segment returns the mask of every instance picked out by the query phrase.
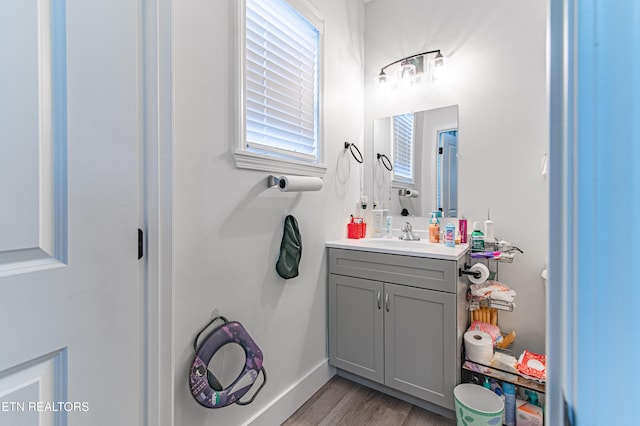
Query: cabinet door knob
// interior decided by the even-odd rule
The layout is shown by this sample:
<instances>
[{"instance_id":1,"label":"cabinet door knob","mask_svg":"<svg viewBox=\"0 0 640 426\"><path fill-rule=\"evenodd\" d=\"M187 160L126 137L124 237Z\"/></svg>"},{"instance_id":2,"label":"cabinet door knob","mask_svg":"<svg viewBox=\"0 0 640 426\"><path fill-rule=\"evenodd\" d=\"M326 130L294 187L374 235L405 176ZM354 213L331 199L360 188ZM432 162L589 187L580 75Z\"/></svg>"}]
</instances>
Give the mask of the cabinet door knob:
<instances>
[{"instance_id":1,"label":"cabinet door knob","mask_svg":"<svg viewBox=\"0 0 640 426\"><path fill-rule=\"evenodd\" d=\"M388 292L385 296L385 303L386 311L389 312L389 296Z\"/></svg>"},{"instance_id":2,"label":"cabinet door knob","mask_svg":"<svg viewBox=\"0 0 640 426\"><path fill-rule=\"evenodd\" d=\"M378 309L381 309L381 293L379 290L377 293L377 301Z\"/></svg>"}]
</instances>

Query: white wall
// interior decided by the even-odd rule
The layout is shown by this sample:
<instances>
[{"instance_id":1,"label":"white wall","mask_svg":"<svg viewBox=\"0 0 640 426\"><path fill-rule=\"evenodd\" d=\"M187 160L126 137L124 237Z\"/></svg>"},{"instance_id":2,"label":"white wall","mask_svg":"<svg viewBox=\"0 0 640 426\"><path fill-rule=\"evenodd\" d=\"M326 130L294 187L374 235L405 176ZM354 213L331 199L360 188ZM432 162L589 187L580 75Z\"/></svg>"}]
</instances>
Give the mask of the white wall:
<instances>
[{"instance_id":1,"label":"white wall","mask_svg":"<svg viewBox=\"0 0 640 426\"><path fill-rule=\"evenodd\" d=\"M268 173L235 169L229 150L233 137L233 52L235 25L232 17L235 0L182 0L174 2L175 106L174 164L175 342L175 425L239 425L245 423L321 364L327 358L326 268L325 241L346 237L346 223L360 191L359 170L354 160L344 152L344 140L363 145L363 55L364 7L361 0L311 0L325 18L325 121L323 126L327 172L321 192L285 193L265 188ZM235 406L209 411L193 402L188 390L187 375L192 356L192 341L196 333L209 319L215 306L224 315L243 324L265 353L264 364L269 374L268 383L254 403L245 407ZM281 279L275 271L285 214L288 210L298 218L303 248L299 277L288 281ZM230 355L221 363L232 370L226 377L234 376L240 368ZM288 406L265 423L275 424L297 407ZM301 401L310 396L300 393Z\"/></svg>"},{"instance_id":2,"label":"white wall","mask_svg":"<svg viewBox=\"0 0 640 426\"><path fill-rule=\"evenodd\" d=\"M548 126L546 94L546 2L538 1L483 0L470 2L465 0L376 0L365 5L365 133L367 158L371 160L372 122L376 118L410 111L459 104L459 212L471 220L485 220L489 207L497 236L512 242L525 251L511 264L500 266L500 278L518 292L514 313L500 313L500 326L505 330L515 329L518 335L514 349L517 355L524 349L545 353L545 294L540 274L547 262L548 232L548 184L540 174L540 159L548 149ZM426 84L380 96L373 83L381 67L402 57L438 48L449 60L450 79L445 85Z\"/></svg>"}]
</instances>

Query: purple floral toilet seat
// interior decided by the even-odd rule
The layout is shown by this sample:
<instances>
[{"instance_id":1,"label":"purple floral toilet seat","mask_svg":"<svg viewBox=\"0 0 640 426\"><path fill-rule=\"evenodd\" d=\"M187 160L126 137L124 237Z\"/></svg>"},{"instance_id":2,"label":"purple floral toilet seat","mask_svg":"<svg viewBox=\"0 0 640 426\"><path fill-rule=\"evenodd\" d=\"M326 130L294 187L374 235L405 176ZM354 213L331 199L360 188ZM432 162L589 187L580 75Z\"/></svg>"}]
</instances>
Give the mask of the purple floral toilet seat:
<instances>
[{"instance_id":1,"label":"purple floral toilet seat","mask_svg":"<svg viewBox=\"0 0 640 426\"><path fill-rule=\"evenodd\" d=\"M263 366L263 355L261 350L240 323L236 321L229 322L226 318L220 316L213 319L196 337L194 344L196 355L191 365L189 379L191 394L198 403L208 408L220 408L235 403L242 405L250 404L258 393L266 383L266 372ZM246 356L244 368L236 379L228 387L223 389L219 382L207 367L213 356L220 348L229 343L239 344L244 350ZM249 401L241 403L240 399L251 389L261 371L264 377L263 382ZM198 339L204 330L219 319L226 322L217 327L206 336L201 345L197 346Z\"/></svg>"}]
</instances>

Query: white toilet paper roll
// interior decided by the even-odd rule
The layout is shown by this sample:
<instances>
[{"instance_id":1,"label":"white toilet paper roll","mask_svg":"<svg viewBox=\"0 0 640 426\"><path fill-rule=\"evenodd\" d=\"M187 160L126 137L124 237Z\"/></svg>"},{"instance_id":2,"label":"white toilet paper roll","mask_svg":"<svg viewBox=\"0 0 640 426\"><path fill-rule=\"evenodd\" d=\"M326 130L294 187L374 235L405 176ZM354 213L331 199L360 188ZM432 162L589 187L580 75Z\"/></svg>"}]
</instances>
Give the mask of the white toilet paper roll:
<instances>
[{"instance_id":1,"label":"white toilet paper roll","mask_svg":"<svg viewBox=\"0 0 640 426\"><path fill-rule=\"evenodd\" d=\"M474 362L485 364L489 364L493 357L493 343L490 335L482 331L474 330L465 332L464 336L465 352L468 359Z\"/></svg>"},{"instance_id":2,"label":"white toilet paper roll","mask_svg":"<svg viewBox=\"0 0 640 426\"><path fill-rule=\"evenodd\" d=\"M489 277L489 270L486 265L479 263L475 263L477 264L472 265L469 271L474 271L472 272L478 271L481 273L480 278L476 278L472 275L468 275L470 281L474 284L480 284L485 282Z\"/></svg>"},{"instance_id":3,"label":"white toilet paper roll","mask_svg":"<svg viewBox=\"0 0 640 426\"><path fill-rule=\"evenodd\" d=\"M322 179L318 177L300 176L279 176L279 188L281 192L313 191L321 190L323 185Z\"/></svg>"},{"instance_id":4,"label":"white toilet paper roll","mask_svg":"<svg viewBox=\"0 0 640 426\"><path fill-rule=\"evenodd\" d=\"M406 192L406 196L412 198L418 198L419 196L419 191L411 189L407 189Z\"/></svg>"}]
</instances>

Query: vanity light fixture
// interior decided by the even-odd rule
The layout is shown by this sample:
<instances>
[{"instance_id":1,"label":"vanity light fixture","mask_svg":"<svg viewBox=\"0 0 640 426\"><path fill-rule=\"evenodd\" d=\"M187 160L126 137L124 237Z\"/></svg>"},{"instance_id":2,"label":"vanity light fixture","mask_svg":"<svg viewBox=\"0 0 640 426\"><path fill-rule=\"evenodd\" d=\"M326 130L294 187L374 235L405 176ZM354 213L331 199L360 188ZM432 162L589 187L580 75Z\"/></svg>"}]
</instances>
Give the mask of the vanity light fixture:
<instances>
[{"instance_id":1,"label":"vanity light fixture","mask_svg":"<svg viewBox=\"0 0 640 426\"><path fill-rule=\"evenodd\" d=\"M434 53L436 54L432 61L432 78L436 79L440 70L444 64L444 57L439 49L424 52L399 59L388 64L381 68L379 75L376 77L376 81L380 87L386 86L389 82L388 76L385 72L385 70L393 65L400 63L399 76L400 80L404 83L413 83L417 74L425 73L425 56Z\"/></svg>"}]
</instances>

